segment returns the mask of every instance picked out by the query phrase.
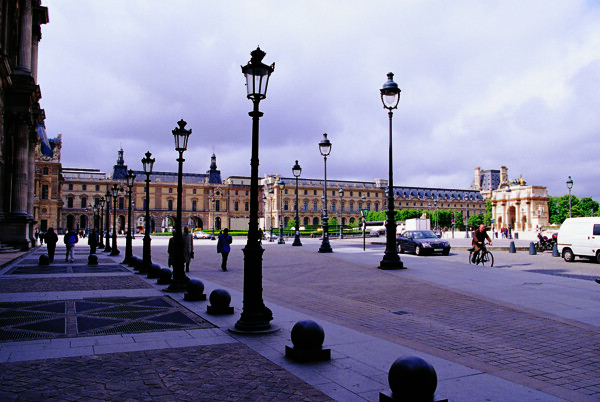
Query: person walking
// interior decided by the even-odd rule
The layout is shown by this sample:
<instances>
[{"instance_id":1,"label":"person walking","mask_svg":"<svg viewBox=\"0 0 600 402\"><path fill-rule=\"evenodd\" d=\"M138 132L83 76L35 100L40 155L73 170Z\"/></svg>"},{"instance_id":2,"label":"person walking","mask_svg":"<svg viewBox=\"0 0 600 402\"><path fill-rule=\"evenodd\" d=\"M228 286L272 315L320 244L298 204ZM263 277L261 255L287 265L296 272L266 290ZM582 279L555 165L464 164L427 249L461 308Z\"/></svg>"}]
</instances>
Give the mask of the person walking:
<instances>
[{"instance_id":1,"label":"person walking","mask_svg":"<svg viewBox=\"0 0 600 402\"><path fill-rule=\"evenodd\" d=\"M225 228L222 234L219 235L217 245L217 252L221 254L222 258L222 262L221 267L223 271L227 271L227 262L228 256L230 252L230 245L232 242L232 236L228 234L228 228Z\"/></svg>"},{"instance_id":2,"label":"person walking","mask_svg":"<svg viewBox=\"0 0 600 402\"><path fill-rule=\"evenodd\" d=\"M98 243L98 235L95 228L93 228L90 233L88 237L88 244L90 247L90 255L92 254L96 254L96 250Z\"/></svg>"},{"instance_id":3,"label":"person walking","mask_svg":"<svg viewBox=\"0 0 600 402\"><path fill-rule=\"evenodd\" d=\"M193 243L193 236L190 232L187 226L184 229L183 237L184 245L184 257L186 272L189 272L190 263L192 258L194 258Z\"/></svg>"},{"instance_id":4,"label":"person walking","mask_svg":"<svg viewBox=\"0 0 600 402\"><path fill-rule=\"evenodd\" d=\"M55 253L56 245L58 241L58 237L53 228L48 228L47 232L45 234L45 238L49 260L50 263L52 263L54 259Z\"/></svg>"},{"instance_id":5,"label":"person walking","mask_svg":"<svg viewBox=\"0 0 600 402\"><path fill-rule=\"evenodd\" d=\"M72 230L68 230L64 237L64 242L66 246L66 257L65 261L68 262L74 262L74 258L73 253L75 244L78 242L78 235Z\"/></svg>"}]
</instances>

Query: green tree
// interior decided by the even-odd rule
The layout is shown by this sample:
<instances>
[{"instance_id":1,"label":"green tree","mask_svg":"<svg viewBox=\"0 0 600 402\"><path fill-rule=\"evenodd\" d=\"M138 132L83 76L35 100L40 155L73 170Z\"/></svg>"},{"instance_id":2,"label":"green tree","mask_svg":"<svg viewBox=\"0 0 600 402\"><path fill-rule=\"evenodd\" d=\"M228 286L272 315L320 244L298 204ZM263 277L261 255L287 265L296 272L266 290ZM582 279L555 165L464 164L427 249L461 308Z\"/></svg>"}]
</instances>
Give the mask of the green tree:
<instances>
[{"instance_id":1,"label":"green tree","mask_svg":"<svg viewBox=\"0 0 600 402\"><path fill-rule=\"evenodd\" d=\"M597 214L600 208L600 204L596 201L595 201L590 197L585 197L580 199L579 204L579 208L583 216L593 216Z\"/></svg>"}]
</instances>

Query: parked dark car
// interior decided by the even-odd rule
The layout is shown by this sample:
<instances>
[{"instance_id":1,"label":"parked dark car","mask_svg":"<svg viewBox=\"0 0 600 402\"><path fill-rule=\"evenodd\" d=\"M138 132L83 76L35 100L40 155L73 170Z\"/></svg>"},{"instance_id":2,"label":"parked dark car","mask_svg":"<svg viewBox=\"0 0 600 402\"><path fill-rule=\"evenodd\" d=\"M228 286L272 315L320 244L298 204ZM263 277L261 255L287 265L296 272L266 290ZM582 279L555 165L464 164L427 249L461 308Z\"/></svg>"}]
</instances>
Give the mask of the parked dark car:
<instances>
[{"instance_id":1,"label":"parked dark car","mask_svg":"<svg viewBox=\"0 0 600 402\"><path fill-rule=\"evenodd\" d=\"M397 244L399 253L409 252L413 252L417 255L431 254L435 252L440 252L444 255L448 255L450 251L451 247L448 241L441 239L431 230L409 230L411 231L406 231L397 237Z\"/></svg>"}]
</instances>

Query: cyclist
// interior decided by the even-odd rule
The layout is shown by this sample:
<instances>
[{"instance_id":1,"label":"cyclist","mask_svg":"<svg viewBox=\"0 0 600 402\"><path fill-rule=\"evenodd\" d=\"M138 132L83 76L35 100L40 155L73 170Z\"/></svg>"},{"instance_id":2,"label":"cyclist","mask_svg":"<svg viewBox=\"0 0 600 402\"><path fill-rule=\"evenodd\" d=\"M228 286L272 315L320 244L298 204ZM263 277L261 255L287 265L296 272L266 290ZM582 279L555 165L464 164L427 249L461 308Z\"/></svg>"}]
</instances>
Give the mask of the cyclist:
<instances>
[{"instance_id":1,"label":"cyclist","mask_svg":"<svg viewBox=\"0 0 600 402\"><path fill-rule=\"evenodd\" d=\"M472 244L475 250L472 257L472 263L476 263L479 254L481 250L485 250L486 248L485 244L485 240L487 240L491 246L493 242L487 233L485 225L481 224L478 229L473 232L473 237Z\"/></svg>"}]
</instances>

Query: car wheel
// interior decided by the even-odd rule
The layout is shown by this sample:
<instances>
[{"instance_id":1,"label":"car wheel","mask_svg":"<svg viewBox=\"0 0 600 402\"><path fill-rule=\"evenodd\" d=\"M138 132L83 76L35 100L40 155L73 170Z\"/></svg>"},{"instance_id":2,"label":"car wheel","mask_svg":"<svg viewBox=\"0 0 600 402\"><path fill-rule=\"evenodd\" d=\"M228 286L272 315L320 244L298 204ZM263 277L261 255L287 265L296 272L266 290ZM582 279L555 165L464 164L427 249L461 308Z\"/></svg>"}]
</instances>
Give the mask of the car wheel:
<instances>
[{"instance_id":1,"label":"car wheel","mask_svg":"<svg viewBox=\"0 0 600 402\"><path fill-rule=\"evenodd\" d=\"M423 255L423 250L421 246L417 246L415 250L415 254L419 256Z\"/></svg>"},{"instance_id":2,"label":"car wheel","mask_svg":"<svg viewBox=\"0 0 600 402\"><path fill-rule=\"evenodd\" d=\"M597 251L596 255L596 259L595 259L597 263L600 263L600 250L598 251Z\"/></svg>"},{"instance_id":3,"label":"car wheel","mask_svg":"<svg viewBox=\"0 0 600 402\"><path fill-rule=\"evenodd\" d=\"M442 255L446 256L449 255L450 251L450 249L445 249L442 251Z\"/></svg>"},{"instance_id":4,"label":"car wheel","mask_svg":"<svg viewBox=\"0 0 600 402\"><path fill-rule=\"evenodd\" d=\"M398 247L398 252L402 254L404 253L404 249L402 248L401 244L398 244L397 249Z\"/></svg>"},{"instance_id":5,"label":"car wheel","mask_svg":"<svg viewBox=\"0 0 600 402\"><path fill-rule=\"evenodd\" d=\"M563 251L563 257L566 262L573 262L575 258L575 256L570 248L565 248Z\"/></svg>"}]
</instances>

